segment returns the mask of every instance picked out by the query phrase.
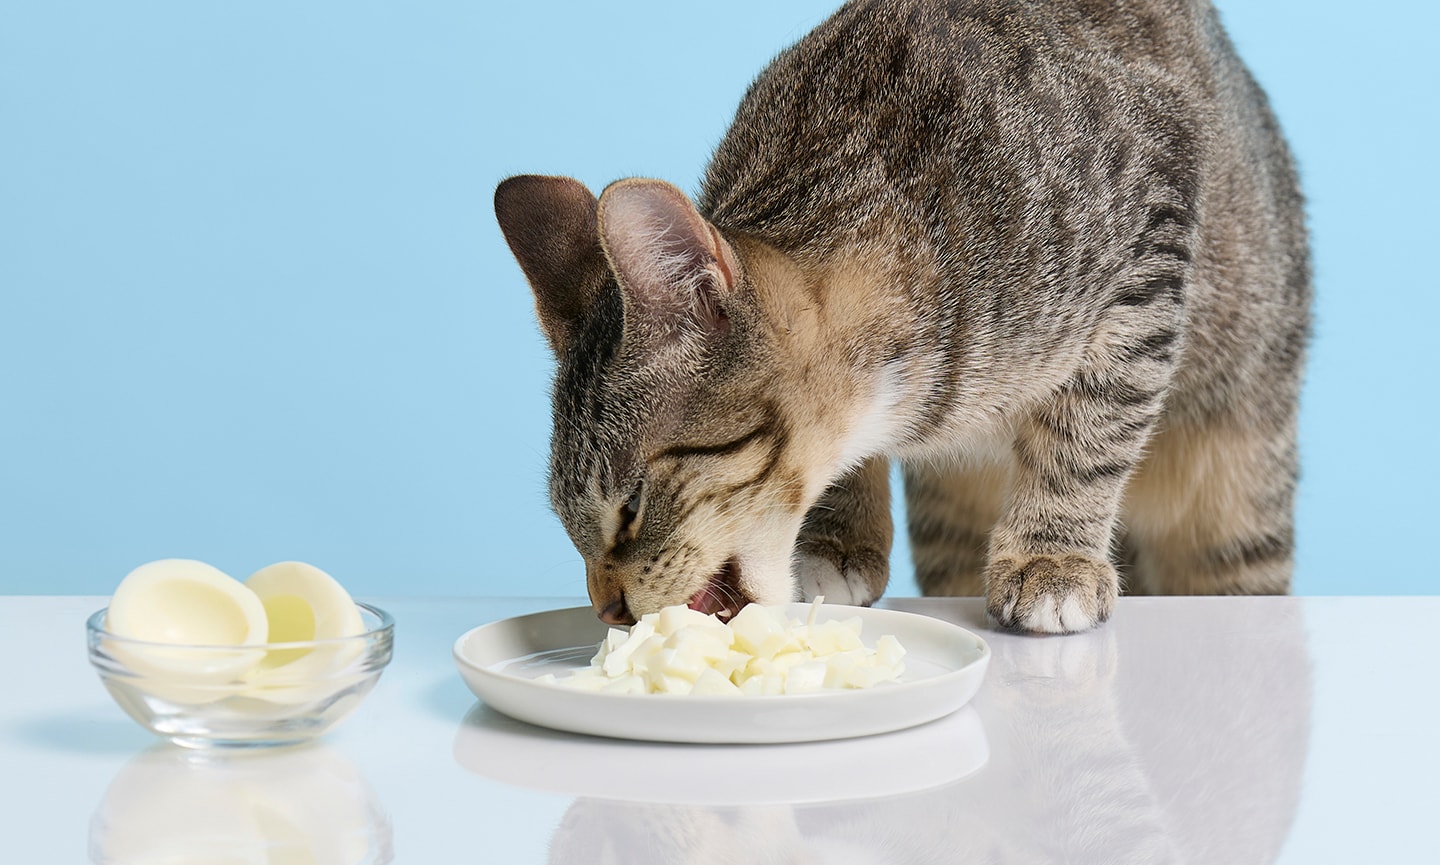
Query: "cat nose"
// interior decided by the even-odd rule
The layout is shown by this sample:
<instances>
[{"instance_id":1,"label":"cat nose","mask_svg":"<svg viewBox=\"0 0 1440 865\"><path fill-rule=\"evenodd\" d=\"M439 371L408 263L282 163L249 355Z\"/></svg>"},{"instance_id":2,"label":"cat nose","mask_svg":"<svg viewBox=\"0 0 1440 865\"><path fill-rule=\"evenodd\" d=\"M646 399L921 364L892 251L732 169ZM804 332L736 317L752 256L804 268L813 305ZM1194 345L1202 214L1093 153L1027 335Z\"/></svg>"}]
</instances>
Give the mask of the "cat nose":
<instances>
[{"instance_id":1,"label":"cat nose","mask_svg":"<svg viewBox=\"0 0 1440 865\"><path fill-rule=\"evenodd\" d=\"M623 592L619 598L608 605L599 613L599 618L604 622L611 625L633 625L636 621L630 612L625 601Z\"/></svg>"}]
</instances>

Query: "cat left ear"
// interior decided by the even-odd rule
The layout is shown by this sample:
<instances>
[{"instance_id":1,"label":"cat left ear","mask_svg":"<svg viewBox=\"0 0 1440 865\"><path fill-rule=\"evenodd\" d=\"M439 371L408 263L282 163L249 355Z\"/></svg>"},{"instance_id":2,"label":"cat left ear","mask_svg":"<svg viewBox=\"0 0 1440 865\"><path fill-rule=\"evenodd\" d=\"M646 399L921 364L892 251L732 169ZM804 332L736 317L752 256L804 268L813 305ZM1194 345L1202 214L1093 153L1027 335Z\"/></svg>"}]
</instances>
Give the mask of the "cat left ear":
<instances>
[{"instance_id":1,"label":"cat left ear","mask_svg":"<svg viewBox=\"0 0 1440 865\"><path fill-rule=\"evenodd\" d=\"M499 226L533 290L539 323L553 351L559 356L573 340L580 323L594 303L605 274L605 261L599 242L596 223L597 199L580 181L566 177L524 175L507 178L496 189L494 204Z\"/></svg>"},{"instance_id":2,"label":"cat left ear","mask_svg":"<svg viewBox=\"0 0 1440 865\"><path fill-rule=\"evenodd\" d=\"M626 306L626 326L667 337L688 329L712 334L727 329L730 323L724 310L726 298L735 290L739 273L735 254L721 234L701 216L687 196L676 187L661 180L629 179L610 185L601 195L597 214L601 243L622 288Z\"/></svg>"}]
</instances>

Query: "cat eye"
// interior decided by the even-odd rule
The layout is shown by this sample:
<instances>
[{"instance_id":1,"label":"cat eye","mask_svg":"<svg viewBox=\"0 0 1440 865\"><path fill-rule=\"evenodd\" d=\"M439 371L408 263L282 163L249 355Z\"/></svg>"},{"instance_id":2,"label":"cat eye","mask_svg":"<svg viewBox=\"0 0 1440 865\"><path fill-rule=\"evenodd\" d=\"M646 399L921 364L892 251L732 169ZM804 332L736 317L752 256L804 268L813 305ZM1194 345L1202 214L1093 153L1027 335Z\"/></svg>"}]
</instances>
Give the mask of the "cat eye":
<instances>
[{"instance_id":1,"label":"cat eye","mask_svg":"<svg viewBox=\"0 0 1440 865\"><path fill-rule=\"evenodd\" d=\"M617 532L617 537L621 537L631 533L632 528L641 507L643 483L638 483L621 507L619 525Z\"/></svg>"}]
</instances>

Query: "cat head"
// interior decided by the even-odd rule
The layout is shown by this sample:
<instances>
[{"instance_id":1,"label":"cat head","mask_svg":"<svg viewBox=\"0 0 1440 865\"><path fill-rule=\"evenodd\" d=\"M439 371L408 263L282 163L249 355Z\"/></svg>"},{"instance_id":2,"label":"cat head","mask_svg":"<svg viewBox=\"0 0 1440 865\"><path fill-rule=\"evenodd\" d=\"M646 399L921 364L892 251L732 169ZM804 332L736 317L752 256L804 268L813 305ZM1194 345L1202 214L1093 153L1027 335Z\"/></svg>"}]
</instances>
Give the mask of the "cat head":
<instances>
[{"instance_id":1,"label":"cat head","mask_svg":"<svg viewBox=\"0 0 1440 865\"><path fill-rule=\"evenodd\" d=\"M760 274L784 269L758 245L725 236L702 217L684 193L662 181L633 179L612 184L596 199L584 185L570 178L518 176L501 183L495 197L498 222L533 290L540 326L557 359L549 484L552 504L585 562L590 599L604 620L620 623L670 604L687 604L707 612L737 611L744 602L781 603L792 599L791 553L806 510L828 481L813 451L824 427L801 421L799 403L785 374L773 315L756 284Z\"/></svg>"}]
</instances>

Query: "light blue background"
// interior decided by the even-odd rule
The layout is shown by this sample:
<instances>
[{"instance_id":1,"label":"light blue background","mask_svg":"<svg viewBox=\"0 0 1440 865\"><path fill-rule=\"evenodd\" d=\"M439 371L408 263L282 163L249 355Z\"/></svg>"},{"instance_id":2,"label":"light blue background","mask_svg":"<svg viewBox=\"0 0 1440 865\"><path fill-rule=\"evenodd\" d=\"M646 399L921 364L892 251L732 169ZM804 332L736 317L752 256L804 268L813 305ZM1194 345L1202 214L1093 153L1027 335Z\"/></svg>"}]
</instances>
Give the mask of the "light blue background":
<instances>
[{"instance_id":1,"label":"light blue background","mask_svg":"<svg viewBox=\"0 0 1440 865\"><path fill-rule=\"evenodd\" d=\"M569 173L596 188L625 175L660 176L693 190L747 83L771 56L825 17L833 2L620 3L540 2L73 3L49 1L0 6L0 593L107 593L131 566L162 556L200 557L240 577L275 559L300 558L326 567L358 594L582 596L582 565L547 507L544 487L551 361L534 323L530 295L493 221L492 188L512 172ZM1437 320L1434 162L1437 6L1427 2L1226 1L1220 4L1235 42L1269 92L1298 157L1310 200L1319 305L1302 427L1305 459L1296 590L1302 593L1434 593L1438 572L1429 555L1437 477L1433 331ZM891 593L916 592L903 548Z\"/></svg>"}]
</instances>

